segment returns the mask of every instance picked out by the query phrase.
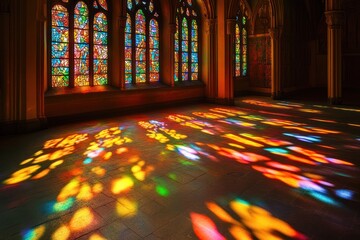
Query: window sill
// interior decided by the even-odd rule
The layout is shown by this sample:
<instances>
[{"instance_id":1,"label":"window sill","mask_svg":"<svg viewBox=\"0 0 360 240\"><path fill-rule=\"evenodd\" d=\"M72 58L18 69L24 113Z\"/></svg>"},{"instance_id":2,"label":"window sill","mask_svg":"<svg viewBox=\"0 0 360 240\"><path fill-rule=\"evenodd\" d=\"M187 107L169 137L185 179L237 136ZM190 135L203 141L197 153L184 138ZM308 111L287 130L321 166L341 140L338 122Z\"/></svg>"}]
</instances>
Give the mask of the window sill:
<instances>
[{"instance_id":1,"label":"window sill","mask_svg":"<svg viewBox=\"0 0 360 240\"><path fill-rule=\"evenodd\" d=\"M169 88L171 87L163 83L159 82L154 82L156 83L152 83L148 84L147 83L133 84L125 84L125 88L124 91L142 90L155 89L165 88Z\"/></svg>"},{"instance_id":2,"label":"window sill","mask_svg":"<svg viewBox=\"0 0 360 240\"><path fill-rule=\"evenodd\" d=\"M198 81L187 81L175 82L175 86L177 87L181 87L196 86L204 86L204 83L202 81L196 80Z\"/></svg>"},{"instance_id":3,"label":"window sill","mask_svg":"<svg viewBox=\"0 0 360 240\"><path fill-rule=\"evenodd\" d=\"M102 93L109 92L113 93L122 92L128 92L145 90L158 89L171 89L172 87L165 84L157 82L158 83L152 83L148 84L144 83L140 84L126 84L124 90L119 89L121 88L110 86L96 86L92 87L88 86L81 87L67 88L68 87L60 88L54 88L49 90L45 93L45 97L57 96L70 95L83 95L97 93ZM200 81L185 81L183 82L176 82L174 86L175 88L182 87L200 86L204 86L204 83Z\"/></svg>"},{"instance_id":4,"label":"window sill","mask_svg":"<svg viewBox=\"0 0 360 240\"><path fill-rule=\"evenodd\" d=\"M51 96L67 95L80 94L85 94L107 92L114 92L119 91L119 88L114 87L110 86L106 85L108 86L96 86L92 87L88 86L81 87L67 88L68 87L60 88L53 88L47 91L45 94L46 97Z\"/></svg>"}]
</instances>

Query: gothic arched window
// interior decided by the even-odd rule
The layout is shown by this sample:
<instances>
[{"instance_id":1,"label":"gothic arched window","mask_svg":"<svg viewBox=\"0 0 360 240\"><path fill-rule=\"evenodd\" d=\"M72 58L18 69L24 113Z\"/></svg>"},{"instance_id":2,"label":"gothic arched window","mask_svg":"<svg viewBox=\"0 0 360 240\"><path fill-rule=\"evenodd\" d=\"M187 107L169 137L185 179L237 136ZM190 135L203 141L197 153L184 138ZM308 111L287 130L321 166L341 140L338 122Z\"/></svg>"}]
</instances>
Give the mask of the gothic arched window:
<instances>
[{"instance_id":1,"label":"gothic arched window","mask_svg":"<svg viewBox=\"0 0 360 240\"><path fill-rule=\"evenodd\" d=\"M127 0L127 18L125 30L125 83L143 83L158 82L160 77L159 75L160 67L160 47L159 41L160 37L159 24L160 15L159 17L160 8L158 0Z\"/></svg>"},{"instance_id":2,"label":"gothic arched window","mask_svg":"<svg viewBox=\"0 0 360 240\"><path fill-rule=\"evenodd\" d=\"M51 19L50 26L49 62L50 80L50 86L54 88L59 87L68 87L89 86L104 85L108 83L108 9L108 5L106 0L82 0L78 1L68 0L49 0L50 12Z\"/></svg>"},{"instance_id":3,"label":"gothic arched window","mask_svg":"<svg viewBox=\"0 0 360 240\"><path fill-rule=\"evenodd\" d=\"M175 44L175 61L174 78L175 82L181 81L194 80L199 80L199 16L198 9L196 6L196 2L192 0L179 0L176 12L176 21Z\"/></svg>"},{"instance_id":4,"label":"gothic arched window","mask_svg":"<svg viewBox=\"0 0 360 240\"><path fill-rule=\"evenodd\" d=\"M240 12L236 17L235 30L235 77L246 76L247 74L248 63L247 59L248 55L247 42L246 17L245 16L241 16Z\"/></svg>"}]
</instances>

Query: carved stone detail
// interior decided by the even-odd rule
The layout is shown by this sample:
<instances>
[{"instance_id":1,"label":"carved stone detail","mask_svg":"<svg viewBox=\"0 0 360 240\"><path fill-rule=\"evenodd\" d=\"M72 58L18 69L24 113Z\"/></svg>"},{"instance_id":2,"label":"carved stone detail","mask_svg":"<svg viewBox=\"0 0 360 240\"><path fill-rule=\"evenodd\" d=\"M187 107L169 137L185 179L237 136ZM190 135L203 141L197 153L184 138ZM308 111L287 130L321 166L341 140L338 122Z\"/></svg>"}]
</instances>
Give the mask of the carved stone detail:
<instances>
[{"instance_id":1,"label":"carved stone detail","mask_svg":"<svg viewBox=\"0 0 360 240\"><path fill-rule=\"evenodd\" d=\"M342 11L327 11L326 13L325 11L326 21L327 25L331 28L341 28L344 24L344 17L345 19L344 12Z\"/></svg>"},{"instance_id":2,"label":"carved stone detail","mask_svg":"<svg viewBox=\"0 0 360 240\"><path fill-rule=\"evenodd\" d=\"M246 6L244 2L244 0L241 0L240 3L240 9L241 13L244 13L242 15L247 17L248 19L249 15L249 14L247 10Z\"/></svg>"},{"instance_id":3,"label":"carved stone detail","mask_svg":"<svg viewBox=\"0 0 360 240\"><path fill-rule=\"evenodd\" d=\"M234 35L235 33L235 28L236 20L234 19L226 19L226 31L227 35Z\"/></svg>"},{"instance_id":4,"label":"carved stone detail","mask_svg":"<svg viewBox=\"0 0 360 240\"><path fill-rule=\"evenodd\" d=\"M205 30L206 34L215 34L216 26L216 19L206 19L206 24L205 24L206 26Z\"/></svg>"},{"instance_id":5,"label":"carved stone detail","mask_svg":"<svg viewBox=\"0 0 360 240\"><path fill-rule=\"evenodd\" d=\"M282 32L282 29L280 28L270 28L269 31L270 37L274 40L279 40Z\"/></svg>"}]
</instances>

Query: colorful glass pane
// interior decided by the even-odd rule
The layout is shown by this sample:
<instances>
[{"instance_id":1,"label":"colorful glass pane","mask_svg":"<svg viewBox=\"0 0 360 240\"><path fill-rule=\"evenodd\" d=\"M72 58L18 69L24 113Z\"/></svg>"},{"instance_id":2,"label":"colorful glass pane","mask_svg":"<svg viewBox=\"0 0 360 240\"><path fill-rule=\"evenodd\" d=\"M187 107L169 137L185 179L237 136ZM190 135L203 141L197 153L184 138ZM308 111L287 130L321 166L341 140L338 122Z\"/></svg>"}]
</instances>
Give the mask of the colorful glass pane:
<instances>
[{"instance_id":1,"label":"colorful glass pane","mask_svg":"<svg viewBox=\"0 0 360 240\"><path fill-rule=\"evenodd\" d=\"M136 47L135 51L136 57L136 83L141 83L146 82L146 72L147 74L146 65L146 50L147 52L146 43L146 21L145 16L142 10L141 9L136 13L135 20L135 33Z\"/></svg>"},{"instance_id":2,"label":"colorful glass pane","mask_svg":"<svg viewBox=\"0 0 360 240\"><path fill-rule=\"evenodd\" d=\"M125 32L125 79L126 83L145 83L159 81L160 55L159 46L160 48L160 33L158 21L159 14L157 12L155 0L151 0L147 1L143 0L134 0L136 1L127 0L127 12L128 14Z\"/></svg>"},{"instance_id":3,"label":"colorful glass pane","mask_svg":"<svg viewBox=\"0 0 360 240\"><path fill-rule=\"evenodd\" d=\"M150 12L153 12L154 11L154 7L153 0L150 0L149 7Z\"/></svg>"},{"instance_id":4,"label":"colorful glass pane","mask_svg":"<svg viewBox=\"0 0 360 240\"><path fill-rule=\"evenodd\" d=\"M85 86L89 85L89 28L88 9L85 3L81 1L76 4L74 13L74 86Z\"/></svg>"},{"instance_id":5,"label":"colorful glass pane","mask_svg":"<svg viewBox=\"0 0 360 240\"><path fill-rule=\"evenodd\" d=\"M182 23L182 39L184 40L188 40L188 30L187 19L185 18L183 18Z\"/></svg>"},{"instance_id":6,"label":"colorful glass pane","mask_svg":"<svg viewBox=\"0 0 360 240\"><path fill-rule=\"evenodd\" d=\"M81 86L87 86L91 84L98 85L102 85L107 83L108 79L107 73L108 69L108 24L105 12L99 12L99 8L108 10L107 0L92 0L90 1L71 1L76 3L73 9L69 9L73 4L55 5L51 12L51 66L52 80L51 87L63 87L72 85L76 87ZM73 23L70 30L69 22ZM62 0L62 2L70 3L66 0ZM94 22L89 23L89 19ZM70 38L72 44L70 47ZM71 17L68 12L72 13ZM72 77L69 76L71 71ZM70 48L72 53L70 55Z\"/></svg>"},{"instance_id":7,"label":"colorful glass pane","mask_svg":"<svg viewBox=\"0 0 360 240\"><path fill-rule=\"evenodd\" d=\"M245 44L246 46L247 42L247 32L245 28L242 29L243 44Z\"/></svg>"},{"instance_id":8,"label":"colorful glass pane","mask_svg":"<svg viewBox=\"0 0 360 240\"><path fill-rule=\"evenodd\" d=\"M194 52L198 52L198 42L193 41L191 44L191 51Z\"/></svg>"},{"instance_id":9,"label":"colorful glass pane","mask_svg":"<svg viewBox=\"0 0 360 240\"><path fill-rule=\"evenodd\" d=\"M241 40L240 29L239 24L236 24L235 27L235 76L237 76L237 77L241 75L241 67L240 60L241 56L240 47Z\"/></svg>"},{"instance_id":10,"label":"colorful glass pane","mask_svg":"<svg viewBox=\"0 0 360 240\"><path fill-rule=\"evenodd\" d=\"M156 20L152 19L150 21L150 82L154 82L159 81L159 73L160 69L159 56L159 30L158 23Z\"/></svg>"},{"instance_id":11,"label":"colorful glass pane","mask_svg":"<svg viewBox=\"0 0 360 240\"><path fill-rule=\"evenodd\" d=\"M132 44L131 25L131 18L129 14L127 14L127 17L125 29L125 83L131 83L132 81ZM129 5L129 0L128 3Z\"/></svg>"},{"instance_id":12,"label":"colorful glass pane","mask_svg":"<svg viewBox=\"0 0 360 240\"><path fill-rule=\"evenodd\" d=\"M108 67L107 63L108 55L108 50L107 46L108 42L107 27L107 19L104 13L97 13L94 18L94 40L93 38L94 48L93 50L94 58L93 62L94 66L94 85L104 85L108 83L107 79Z\"/></svg>"},{"instance_id":13,"label":"colorful glass pane","mask_svg":"<svg viewBox=\"0 0 360 240\"><path fill-rule=\"evenodd\" d=\"M174 59L175 63L174 68L174 80L175 82L179 81L179 63L178 65L179 59L179 31L178 18L176 18L176 23L175 40L175 48Z\"/></svg>"},{"instance_id":14,"label":"colorful glass pane","mask_svg":"<svg viewBox=\"0 0 360 240\"><path fill-rule=\"evenodd\" d=\"M149 43L150 48L159 48L159 37L153 37L151 38L150 39L150 45Z\"/></svg>"},{"instance_id":15,"label":"colorful glass pane","mask_svg":"<svg viewBox=\"0 0 360 240\"><path fill-rule=\"evenodd\" d=\"M127 6L130 11L132 8L132 0L127 0Z\"/></svg>"},{"instance_id":16,"label":"colorful glass pane","mask_svg":"<svg viewBox=\"0 0 360 240\"><path fill-rule=\"evenodd\" d=\"M193 20L192 23L192 28L191 35L192 41L198 41L198 29L196 20Z\"/></svg>"},{"instance_id":17,"label":"colorful glass pane","mask_svg":"<svg viewBox=\"0 0 360 240\"><path fill-rule=\"evenodd\" d=\"M176 11L177 15L176 18L176 23L177 29L175 35L175 72L174 77L175 81L198 80L199 64L199 33L197 15L195 4L192 0L179 0L179 6Z\"/></svg>"},{"instance_id":18,"label":"colorful glass pane","mask_svg":"<svg viewBox=\"0 0 360 240\"><path fill-rule=\"evenodd\" d=\"M242 75L245 76L247 75L247 32L245 28L245 26L242 30Z\"/></svg>"},{"instance_id":19,"label":"colorful glass pane","mask_svg":"<svg viewBox=\"0 0 360 240\"><path fill-rule=\"evenodd\" d=\"M106 0L98 0L98 1L100 5L103 9L107 10L108 8Z\"/></svg>"},{"instance_id":20,"label":"colorful glass pane","mask_svg":"<svg viewBox=\"0 0 360 240\"><path fill-rule=\"evenodd\" d=\"M197 22L196 20L192 20L191 39L191 63L192 61L191 68L191 72L192 72L191 76L191 80L198 80L198 61L199 63L198 54L198 27Z\"/></svg>"},{"instance_id":21,"label":"colorful glass pane","mask_svg":"<svg viewBox=\"0 0 360 240\"><path fill-rule=\"evenodd\" d=\"M51 46L51 65L52 87L64 87L69 86L69 16L66 8L60 5L55 5L52 9L51 15L52 19L52 23L51 38L52 39Z\"/></svg>"},{"instance_id":22,"label":"colorful glass pane","mask_svg":"<svg viewBox=\"0 0 360 240\"><path fill-rule=\"evenodd\" d=\"M189 52L188 54L189 48L189 43L188 38L189 40L188 31L189 31L188 28L187 19L184 17L182 21L182 37L183 41L182 42L182 52L181 56L182 68L181 70L182 74L182 80L188 80L188 76L189 66L188 67L189 61L189 56L188 58Z\"/></svg>"}]
</instances>

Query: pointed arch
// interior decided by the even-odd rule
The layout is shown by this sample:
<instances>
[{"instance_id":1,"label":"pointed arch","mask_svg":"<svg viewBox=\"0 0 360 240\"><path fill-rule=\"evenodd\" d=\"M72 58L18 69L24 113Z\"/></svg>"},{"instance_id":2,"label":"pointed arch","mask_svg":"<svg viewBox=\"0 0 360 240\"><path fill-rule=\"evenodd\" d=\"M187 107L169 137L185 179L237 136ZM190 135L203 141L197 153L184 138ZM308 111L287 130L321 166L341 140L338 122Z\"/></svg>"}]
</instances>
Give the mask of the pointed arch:
<instances>
[{"instance_id":1,"label":"pointed arch","mask_svg":"<svg viewBox=\"0 0 360 240\"><path fill-rule=\"evenodd\" d=\"M74 13L74 53L73 51L74 57L74 87L83 86L87 86L90 84L89 79L89 70L90 66L89 61L89 53L90 49L89 42L89 12L88 7L85 2L81 1L75 4Z\"/></svg>"},{"instance_id":2,"label":"pointed arch","mask_svg":"<svg viewBox=\"0 0 360 240\"><path fill-rule=\"evenodd\" d=\"M216 17L215 0L195 0L198 5L199 6L201 15L206 19L215 19Z\"/></svg>"},{"instance_id":3,"label":"pointed arch","mask_svg":"<svg viewBox=\"0 0 360 240\"><path fill-rule=\"evenodd\" d=\"M48 49L48 67L49 77L48 84L50 88L66 87L74 87L104 85L108 83L108 34L109 4L107 0L47 0L48 4L48 11L51 21L48 21L48 38L50 43Z\"/></svg>"},{"instance_id":4,"label":"pointed arch","mask_svg":"<svg viewBox=\"0 0 360 240\"><path fill-rule=\"evenodd\" d=\"M268 1L269 3L270 9L270 15L271 19L270 26L271 28L275 28L283 26L283 15L284 7L283 0L258 0L255 4L254 8L253 9L253 17L252 21L255 22L257 17L257 14L262 5L263 5L264 1Z\"/></svg>"},{"instance_id":5,"label":"pointed arch","mask_svg":"<svg viewBox=\"0 0 360 240\"><path fill-rule=\"evenodd\" d=\"M176 12L176 26L174 48L174 63L175 61L174 70L174 81L179 82L191 80L199 80L199 40L200 12L198 7L196 1L192 0L180 0L177 5Z\"/></svg>"},{"instance_id":6,"label":"pointed arch","mask_svg":"<svg viewBox=\"0 0 360 240\"><path fill-rule=\"evenodd\" d=\"M229 4L229 7L227 13L227 18L230 19L235 19L237 14L238 14L239 9L240 9L243 15L250 19L252 15L252 10L248 0L231 0Z\"/></svg>"},{"instance_id":7,"label":"pointed arch","mask_svg":"<svg viewBox=\"0 0 360 240\"><path fill-rule=\"evenodd\" d=\"M161 11L160 6L160 2L157 0L142 1L136 0L126 0L126 8L127 14L125 30L125 84L132 84L156 82L160 81L160 21Z\"/></svg>"},{"instance_id":8,"label":"pointed arch","mask_svg":"<svg viewBox=\"0 0 360 240\"><path fill-rule=\"evenodd\" d=\"M58 4L51 7L51 50L51 83L52 87L65 87L69 86L70 70L70 56L69 45L70 47L69 34L70 31L69 26L69 13L67 8L62 5Z\"/></svg>"}]
</instances>

